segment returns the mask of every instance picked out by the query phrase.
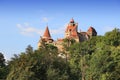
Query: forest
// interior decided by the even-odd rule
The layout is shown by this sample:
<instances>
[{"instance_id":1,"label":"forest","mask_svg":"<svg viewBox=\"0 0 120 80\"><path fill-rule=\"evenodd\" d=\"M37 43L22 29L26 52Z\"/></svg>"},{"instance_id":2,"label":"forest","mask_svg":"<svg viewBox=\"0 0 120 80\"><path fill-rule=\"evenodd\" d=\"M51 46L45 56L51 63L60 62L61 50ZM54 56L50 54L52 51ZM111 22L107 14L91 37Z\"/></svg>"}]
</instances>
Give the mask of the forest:
<instances>
[{"instance_id":1,"label":"forest","mask_svg":"<svg viewBox=\"0 0 120 80\"><path fill-rule=\"evenodd\" d=\"M1 52L0 55L0 80L120 80L120 29L116 28L114 30L107 32L104 35L100 36L95 36L86 41L78 43L73 39L70 40L66 39L65 39L63 44L64 46L64 50L63 52L59 52L59 50L55 46L48 44L46 44L43 42L41 47L37 50L33 50L32 46L28 45L24 52L19 53L18 55L16 54L8 61L6 61L4 57L4 53ZM66 57L63 58L57 55L61 53L63 53L61 54Z\"/></svg>"}]
</instances>

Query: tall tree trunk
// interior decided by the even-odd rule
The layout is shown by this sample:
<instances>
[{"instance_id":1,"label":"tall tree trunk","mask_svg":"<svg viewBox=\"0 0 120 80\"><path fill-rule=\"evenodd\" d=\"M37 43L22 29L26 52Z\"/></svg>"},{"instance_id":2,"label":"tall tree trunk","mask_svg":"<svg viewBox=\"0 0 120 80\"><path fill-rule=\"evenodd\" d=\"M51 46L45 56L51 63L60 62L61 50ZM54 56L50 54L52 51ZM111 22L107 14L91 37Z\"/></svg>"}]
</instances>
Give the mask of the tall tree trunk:
<instances>
[{"instance_id":1,"label":"tall tree trunk","mask_svg":"<svg viewBox=\"0 0 120 80\"><path fill-rule=\"evenodd\" d=\"M82 76L82 80L85 80L85 70L84 61L83 57L84 59L84 57L82 55L81 60L81 68Z\"/></svg>"}]
</instances>

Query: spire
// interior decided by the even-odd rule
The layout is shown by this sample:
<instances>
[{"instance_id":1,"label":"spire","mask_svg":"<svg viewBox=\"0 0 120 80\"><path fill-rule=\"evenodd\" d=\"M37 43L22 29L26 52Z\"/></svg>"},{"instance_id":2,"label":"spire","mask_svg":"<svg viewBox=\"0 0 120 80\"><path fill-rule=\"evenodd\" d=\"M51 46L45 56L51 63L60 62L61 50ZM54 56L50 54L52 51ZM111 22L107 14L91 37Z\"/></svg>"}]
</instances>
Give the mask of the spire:
<instances>
[{"instance_id":1,"label":"spire","mask_svg":"<svg viewBox=\"0 0 120 80\"><path fill-rule=\"evenodd\" d=\"M51 39L51 36L49 31L48 26L47 26L43 36L43 38L47 38Z\"/></svg>"}]
</instances>

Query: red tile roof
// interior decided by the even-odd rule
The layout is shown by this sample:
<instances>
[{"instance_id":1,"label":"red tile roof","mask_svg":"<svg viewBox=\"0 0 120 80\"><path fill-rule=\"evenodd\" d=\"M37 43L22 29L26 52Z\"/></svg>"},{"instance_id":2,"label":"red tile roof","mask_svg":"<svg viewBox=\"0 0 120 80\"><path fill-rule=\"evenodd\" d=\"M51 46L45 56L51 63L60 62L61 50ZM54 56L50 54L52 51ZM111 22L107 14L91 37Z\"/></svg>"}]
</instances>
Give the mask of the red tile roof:
<instances>
[{"instance_id":1,"label":"red tile roof","mask_svg":"<svg viewBox=\"0 0 120 80\"><path fill-rule=\"evenodd\" d=\"M95 30L91 25L88 30L88 32L91 32Z\"/></svg>"},{"instance_id":2,"label":"red tile roof","mask_svg":"<svg viewBox=\"0 0 120 80\"><path fill-rule=\"evenodd\" d=\"M47 26L43 36L43 38L47 38L51 39L51 36L49 31L48 26Z\"/></svg>"},{"instance_id":3,"label":"red tile roof","mask_svg":"<svg viewBox=\"0 0 120 80\"><path fill-rule=\"evenodd\" d=\"M92 27L89 27L88 31L86 32L89 33L89 32L92 33L90 32L94 33L95 37L97 34L96 30Z\"/></svg>"},{"instance_id":4,"label":"red tile roof","mask_svg":"<svg viewBox=\"0 0 120 80\"><path fill-rule=\"evenodd\" d=\"M65 40L60 38L58 39L57 40L57 41L61 41Z\"/></svg>"},{"instance_id":5,"label":"red tile roof","mask_svg":"<svg viewBox=\"0 0 120 80\"><path fill-rule=\"evenodd\" d=\"M88 35L88 33L86 32L80 32L80 34L85 35L89 36Z\"/></svg>"}]
</instances>

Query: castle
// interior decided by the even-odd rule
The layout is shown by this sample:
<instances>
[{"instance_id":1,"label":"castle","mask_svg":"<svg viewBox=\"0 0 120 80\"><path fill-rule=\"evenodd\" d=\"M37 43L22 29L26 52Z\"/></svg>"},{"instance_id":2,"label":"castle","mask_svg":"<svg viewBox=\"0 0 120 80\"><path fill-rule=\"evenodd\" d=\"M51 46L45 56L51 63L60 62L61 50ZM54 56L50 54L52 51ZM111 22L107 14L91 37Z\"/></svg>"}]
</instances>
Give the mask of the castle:
<instances>
[{"instance_id":1,"label":"castle","mask_svg":"<svg viewBox=\"0 0 120 80\"><path fill-rule=\"evenodd\" d=\"M61 39L57 39L56 41L52 39L52 38L49 31L48 26L47 26L45 31L42 37L40 37L40 39L38 43L38 49L41 45L41 42L45 42L47 44L51 44L57 47L58 49L58 50L62 51L63 49L63 44L62 46L64 39L73 39L77 42L81 42L85 41L89 39L93 36L97 36L97 32L96 31L93 27L88 27L90 28L86 31L88 32L80 32L82 31L78 32L78 23L75 22L73 18L72 18L68 24L66 29L65 32L65 37Z\"/></svg>"}]
</instances>

